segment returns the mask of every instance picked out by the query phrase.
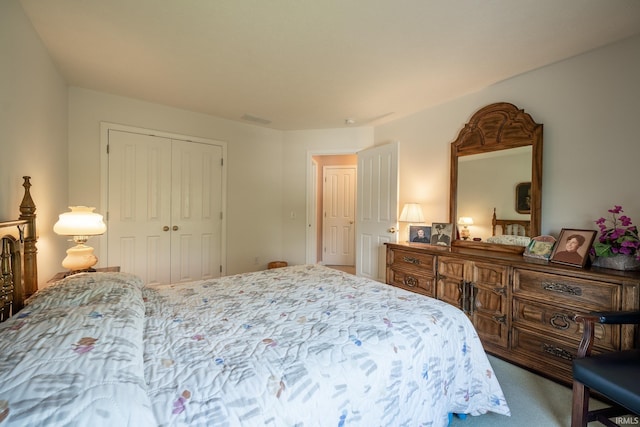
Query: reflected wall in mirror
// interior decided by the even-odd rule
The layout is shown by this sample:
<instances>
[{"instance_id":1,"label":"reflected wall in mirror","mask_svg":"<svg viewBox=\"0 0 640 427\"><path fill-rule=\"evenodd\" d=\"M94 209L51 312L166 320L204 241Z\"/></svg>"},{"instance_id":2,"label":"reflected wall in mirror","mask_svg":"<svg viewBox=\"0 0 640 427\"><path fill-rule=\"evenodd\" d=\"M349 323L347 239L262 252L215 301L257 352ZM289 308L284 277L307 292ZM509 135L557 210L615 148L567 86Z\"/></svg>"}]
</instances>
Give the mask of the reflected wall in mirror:
<instances>
[{"instance_id":1,"label":"reflected wall in mirror","mask_svg":"<svg viewBox=\"0 0 640 427\"><path fill-rule=\"evenodd\" d=\"M521 220L530 220L530 214L519 214L516 209L516 189L519 184L531 181L531 166L532 146L524 147L487 153L464 156L458 159L458 198L457 217L472 217L474 221L470 238L481 238L483 242L493 235L492 226L492 219L494 208L499 218L505 218Z\"/></svg>"},{"instance_id":2,"label":"reflected wall in mirror","mask_svg":"<svg viewBox=\"0 0 640 427\"><path fill-rule=\"evenodd\" d=\"M450 218L452 222L460 217L472 217L474 225L470 229L471 238L481 239L483 243L493 235L492 224L494 209L499 220L528 221L530 238L540 234L542 159L542 125L535 123L529 114L508 103L495 103L487 106L475 113L459 134L457 139L451 144L451 181ZM475 242L470 239L465 241L456 240L455 245L476 246L492 249L522 252L523 248L507 248L503 245L490 245ZM529 213L518 213L528 211L521 206L523 201L518 199L524 197L529 204ZM508 234L501 227L497 227L498 234ZM527 194L521 194L523 187Z\"/></svg>"}]
</instances>

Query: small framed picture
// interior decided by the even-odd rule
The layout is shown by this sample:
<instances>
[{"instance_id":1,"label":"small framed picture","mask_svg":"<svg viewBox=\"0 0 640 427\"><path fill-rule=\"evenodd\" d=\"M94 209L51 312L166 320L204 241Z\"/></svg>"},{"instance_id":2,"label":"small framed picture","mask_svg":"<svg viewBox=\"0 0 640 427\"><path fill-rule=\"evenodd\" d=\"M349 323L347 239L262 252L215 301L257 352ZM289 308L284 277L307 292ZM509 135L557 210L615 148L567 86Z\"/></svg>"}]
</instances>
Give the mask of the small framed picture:
<instances>
[{"instance_id":1,"label":"small framed picture","mask_svg":"<svg viewBox=\"0 0 640 427\"><path fill-rule=\"evenodd\" d=\"M409 242L424 243L430 243L431 235L431 226L410 226L409 238Z\"/></svg>"},{"instance_id":2,"label":"small framed picture","mask_svg":"<svg viewBox=\"0 0 640 427\"><path fill-rule=\"evenodd\" d=\"M430 242L432 245L449 246L451 245L451 241L453 229L452 223L433 223L431 229L431 237Z\"/></svg>"},{"instance_id":3,"label":"small framed picture","mask_svg":"<svg viewBox=\"0 0 640 427\"><path fill-rule=\"evenodd\" d=\"M531 182L524 182L516 185L515 198L515 208L517 213L524 214L531 214Z\"/></svg>"},{"instance_id":4,"label":"small framed picture","mask_svg":"<svg viewBox=\"0 0 640 427\"><path fill-rule=\"evenodd\" d=\"M556 239L552 236L547 235L543 235L532 238L530 243L526 248L523 254L526 257L549 260L556 241Z\"/></svg>"},{"instance_id":5,"label":"small framed picture","mask_svg":"<svg viewBox=\"0 0 640 427\"><path fill-rule=\"evenodd\" d=\"M592 230L568 229L563 228L559 236L550 258L551 262L559 263L581 268L585 267L588 257L590 248L596 235L596 231Z\"/></svg>"}]
</instances>

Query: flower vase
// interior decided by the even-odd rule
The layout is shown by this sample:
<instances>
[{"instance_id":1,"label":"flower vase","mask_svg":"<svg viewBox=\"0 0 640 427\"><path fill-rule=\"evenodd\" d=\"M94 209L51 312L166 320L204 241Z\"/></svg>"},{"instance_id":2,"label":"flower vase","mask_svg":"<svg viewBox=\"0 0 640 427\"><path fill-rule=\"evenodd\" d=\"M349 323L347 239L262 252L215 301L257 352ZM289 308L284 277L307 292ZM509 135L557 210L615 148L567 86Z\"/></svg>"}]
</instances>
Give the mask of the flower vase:
<instances>
[{"instance_id":1,"label":"flower vase","mask_svg":"<svg viewBox=\"0 0 640 427\"><path fill-rule=\"evenodd\" d=\"M634 255L619 254L607 257L597 257L594 262L593 265L597 267L607 268L611 269L620 270L640 270L640 261Z\"/></svg>"}]
</instances>

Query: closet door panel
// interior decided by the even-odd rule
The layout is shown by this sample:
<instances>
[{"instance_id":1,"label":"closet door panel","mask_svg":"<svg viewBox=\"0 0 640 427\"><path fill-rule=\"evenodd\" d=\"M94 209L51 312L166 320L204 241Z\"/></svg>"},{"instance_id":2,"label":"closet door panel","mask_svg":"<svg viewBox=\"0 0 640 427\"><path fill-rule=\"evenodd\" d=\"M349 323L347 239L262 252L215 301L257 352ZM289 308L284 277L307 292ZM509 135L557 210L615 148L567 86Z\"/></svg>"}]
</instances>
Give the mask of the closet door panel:
<instances>
[{"instance_id":1,"label":"closet door panel","mask_svg":"<svg viewBox=\"0 0 640 427\"><path fill-rule=\"evenodd\" d=\"M219 277L222 262L220 245L222 230L222 150L221 146L173 140L172 145L172 192L171 275L172 283Z\"/></svg>"},{"instance_id":2,"label":"closet door panel","mask_svg":"<svg viewBox=\"0 0 640 427\"><path fill-rule=\"evenodd\" d=\"M108 242L107 265L119 265L122 271L137 274L147 283L168 283L170 277L169 262L171 238L169 230L171 211L171 141L165 138L113 130L109 130L108 226L107 234Z\"/></svg>"}]
</instances>

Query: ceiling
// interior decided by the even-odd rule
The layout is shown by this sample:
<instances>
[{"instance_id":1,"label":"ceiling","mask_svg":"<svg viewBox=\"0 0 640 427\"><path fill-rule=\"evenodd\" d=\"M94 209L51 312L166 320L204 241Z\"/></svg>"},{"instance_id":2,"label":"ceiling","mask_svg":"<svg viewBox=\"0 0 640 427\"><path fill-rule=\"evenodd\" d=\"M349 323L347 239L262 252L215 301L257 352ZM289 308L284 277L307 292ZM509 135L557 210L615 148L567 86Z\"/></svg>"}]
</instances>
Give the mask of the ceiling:
<instances>
[{"instance_id":1,"label":"ceiling","mask_svg":"<svg viewBox=\"0 0 640 427\"><path fill-rule=\"evenodd\" d=\"M481 89L505 79L640 33L640 0L210 0L20 0L24 10L69 85L129 97L281 130L336 128L345 126L348 118L357 126L379 125Z\"/></svg>"}]
</instances>

